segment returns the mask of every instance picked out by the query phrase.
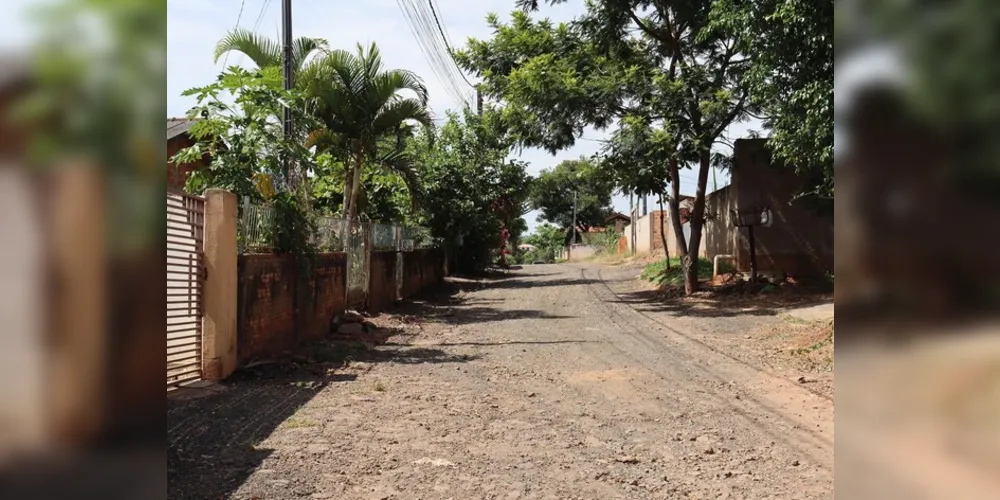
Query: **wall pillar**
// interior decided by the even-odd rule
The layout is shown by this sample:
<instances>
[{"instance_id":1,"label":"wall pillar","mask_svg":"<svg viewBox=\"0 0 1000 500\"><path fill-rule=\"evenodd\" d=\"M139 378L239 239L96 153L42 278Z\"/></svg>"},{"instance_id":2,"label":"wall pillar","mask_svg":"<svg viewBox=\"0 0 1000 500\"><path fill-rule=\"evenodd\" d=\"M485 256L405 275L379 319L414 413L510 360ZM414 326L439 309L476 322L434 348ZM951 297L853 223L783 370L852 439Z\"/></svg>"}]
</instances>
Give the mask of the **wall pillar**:
<instances>
[{"instance_id":1,"label":"wall pillar","mask_svg":"<svg viewBox=\"0 0 1000 500\"><path fill-rule=\"evenodd\" d=\"M211 189L206 192L204 232L204 265L206 269L206 278L203 289L203 328L202 351L203 378L207 380L221 380L233 373L237 364L237 199L234 194L223 190Z\"/></svg>"}]
</instances>

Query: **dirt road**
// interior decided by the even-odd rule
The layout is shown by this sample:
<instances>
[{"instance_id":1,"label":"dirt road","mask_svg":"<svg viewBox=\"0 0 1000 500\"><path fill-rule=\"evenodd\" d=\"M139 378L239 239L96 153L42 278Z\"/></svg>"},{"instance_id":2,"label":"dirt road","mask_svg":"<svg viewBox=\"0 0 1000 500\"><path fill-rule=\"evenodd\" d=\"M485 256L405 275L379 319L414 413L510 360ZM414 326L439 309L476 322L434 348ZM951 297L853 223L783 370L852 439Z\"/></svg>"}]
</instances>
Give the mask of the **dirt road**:
<instances>
[{"instance_id":1,"label":"dirt road","mask_svg":"<svg viewBox=\"0 0 1000 500\"><path fill-rule=\"evenodd\" d=\"M388 342L343 368L323 372L309 362L275 369L265 374L237 376L215 395L170 402L170 497L175 499L216 498L253 499L458 499L834 498L834 414L832 397L731 349L734 343L714 342L714 337L742 335L777 316L732 313L683 317L638 306L630 300L635 271L586 265L526 266L502 280L458 283L459 292L449 301L412 305L430 319L401 321Z\"/></svg>"}]
</instances>

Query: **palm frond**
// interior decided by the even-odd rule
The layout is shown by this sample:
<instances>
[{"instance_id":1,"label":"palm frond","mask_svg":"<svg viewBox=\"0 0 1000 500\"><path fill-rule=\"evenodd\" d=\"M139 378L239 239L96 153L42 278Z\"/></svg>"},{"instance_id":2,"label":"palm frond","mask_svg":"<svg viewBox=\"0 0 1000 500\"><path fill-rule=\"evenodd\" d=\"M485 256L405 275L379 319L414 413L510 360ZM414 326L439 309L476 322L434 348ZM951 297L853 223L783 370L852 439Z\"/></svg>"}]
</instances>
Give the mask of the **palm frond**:
<instances>
[{"instance_id":1,"label":"palm frond","mask_svg":"<svg viewBox=\"0 0 1000 500\"><path fill-rule=\"evenodd\" d=\"M321 38L299 37L293 41L292 48L292 54L293 68L300 70L304 67L310 55L316 52L325 51L328 46L327 40Z\"/></svg>"},{"instance_id":2,"label":"palm frond","mask_svg":"<svg viewBox=\"0 0 1000 500\"><path fill-rule=\"evenodd\" d=\"M214 62L218 62L222 56L231 51L241 52L251 59L259 68L281 65L282 50L279 43L245 28L237 28L230 31L217 43L214 54Z\"/></svg>"},{"instance_id":3,"label":"palm frond","mask_svg":"<svg viewBox=\"0 0 1000 500\"><path fill-rule=\"evenodd\" d=\"M432 123L432 119L428 109L415 99L397 99L383 106L377 113L372 122L371 131L373 134L380 135L387 133L395 129L398 124L408 121L414 121L424 125L428 125Z\"/></svg>"},{"instance_id":4,"label":"palm frond","mask_svg":"<svg viewBox=\"0 0 1000 500\"><path fill-rule=\"evenodd\" d=\"M409 192L413 204L412 208L416 209L423 202L425 194L424 186L419 176L418 171L412 157L407 153L400 151L394 151L384 156L380 161L381 165L391 172L399 176Z\"/></svg>"},{"instance_id":5,"label":"palm frond","mask_svg":"<svg viewBox=\"0 0 1000 500\"><path fill-rule=\"evenodd\" d=\"M377 75L370 80L372 104L379 107L390 101L395 96L400 96L401 92L409 91L415 94L422 106L426 106L428 101L428 91L422 80L413 72L406 70L391 70Z\"/></svg>"}]
</instances>

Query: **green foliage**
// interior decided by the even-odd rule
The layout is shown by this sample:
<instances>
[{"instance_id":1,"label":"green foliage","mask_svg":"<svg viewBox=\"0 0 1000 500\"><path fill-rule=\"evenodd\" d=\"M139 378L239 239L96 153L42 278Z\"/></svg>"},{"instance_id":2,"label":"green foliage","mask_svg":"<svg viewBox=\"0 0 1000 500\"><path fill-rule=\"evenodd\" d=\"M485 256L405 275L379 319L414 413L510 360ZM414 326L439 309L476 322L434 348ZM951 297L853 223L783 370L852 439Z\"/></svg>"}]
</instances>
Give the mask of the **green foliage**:
<instances>
[{"instance_id":1,"label":"green foliage","mask_svg":"<svg viewBox=\"0 0 1000 500\"><path fill-rule=\"evenodd\" d=\"M281 68L283 51L280 41L270 39L245 28L237 28L232 30L217 43L214 54L214 62L218 62L226 53L233 51L243 53L260 68ZM292 41L292 67L297 71L301 70L305 65L308 58L315 53L327 51L327 41L323 39L306 37L300 37Z\"/></svg>"},{"instance_id":2,"label":"green foliage","mask_svg":"<svg viewBox=\"0 0 1000 500\"><path fill-rule=\"evenodd\" d=\"M553 169L543 170L533 184L531 195L531 207L540 211L539 220L547 221L566 229L572 228L574 213L574 198L576 194L576 218L578 230L585 232L591 227L604 225L612 211L611 196L614 185L609 176L588 159L582 158L578 160L567 160L560 163Z\"/></svg>"},{"instance_id":3,"label":"green foliage","mask_svg":"<svg viewBox=\"0 0 1000 500\"><path fill-rule=\"evenodd\" d=\"M565 230L550 224L543 224L535 228L535 232L524 238L525 242L536 247L536 249L530 252L531 256L529 262L540 260L546 262L554 262L560 254L566 243L566 234Z\"/></svg>"},{"instance_id":4,"label":"green foliage","mask_svg":"<svg viewBox=\"0 0 1000 500\"><path fill-rule=\"evenodd\" d=\"M286 192L280 192L273 197L270 204L274 211L273 232L274 251L279 254L288 253L298 255L312 255L316 250L310 242L310 238L316 231L316 225L311 212L306 204L298 197L292 193Z\"/></svg>"},{"instance_id":5,"label":"green foliage","mask_svg":"<svg viewBox=\"0 0 1000 500\"><path fill-rule=\"evenodd\" d=\"M412 181L407 183L411 188L419 185L413 178L411 162L403 149L406 123L415 122L428 126L432 124L427 102L427 90L420 78L410 71L397 69L384 69L380 52L375 44L365 47L359 44L354 52L343 50L328 51L298 74L300 85L310 97L311 108L323 126L310 128L307 144L331 153L349 167L345 180L344 194L346 205L345 216L353 220L359 215L358 198L366 165L379 165L393 170ZM387 137L397 138L396 147L386 154L382 154L379 142Z\"/></svg>"},{"instance_id":6,"label":"green foliage","mask_svg":"<svg viewBox=\"0 0 1000 500\"><path fill-rule=\"evenodd\" d=\"M190 118L197 120L187 132L197 143L178 152L172 160L178 164L193 163L207 155L212 159L209 168L196 170L189 176L187 190L198 193L209 188L222 188L234 193L240 198L247 196L254 200L263 200L267 194L260 191L258 181L263 177L276 184L285 184L281 158L287 157L304 172L311 169L313 164L312 154L299 140L284 137L281 126L275 117L281 115L282 102L292 102L294 118L303 124L313 123L311 116L302 112L304 97L299 91L283 91L280 70L272 67L253 72L234 66L220 75L215 83L186 90L183 95L196 97L198 103L189 113ZM222 98L228 93L233 99L231 104Z\"/></svg>"},{"instance_id":7,"label":"green foliage","mask_svg":"<svg viewBox=\"0 0 1000 500\"><path fill-rule=\"evenodd\" d=\"M645 0L621 1L599 0L586 2L586 12L570 22L554 26L549 20L533 20L525 12L515 12L507 25L494 16L487 18L494 34L490 40L470 40L466 48L455 55L459 65L483 78L485 93L505 103L504 116L517 142L524 146L538 146L557 151L573 145L586 125L601 129L618 122L614 140L602 152L608 168L624 191L662 193L668 183L672 183L671 203L678 199L679 170L697 165L699 180L688 247L695 260L700 250L708 170L717 162L711 151L725 129L759 109L748 97L748 87L743 81L753 54L743 54L731 27L712 22L714 3L692 0L652 4ZM697 286L697 265L686 278L689 292ZM537 9L538 1L526 0L519 4L529 10ZM675 208L670 217L681 215Z\"/></svg>"},{"instance_id":8,"label":"green foliage","mask_svg":"<svg viewBox=\"0 0 1000 500\"><path fill-rule=\"evenodd\" d=\"M752 54L743 81L748 87L750 100L760 107L765 119L765 126L770 129L769 146L776 160L794 166L807 180L806 192L824 198L833 198L833 142L834 0L762 0L751 2L732 0L715 1L711 16L714 25L733 34L737 49L744 54ZM936 64L934 81L941 78Z\"/></svg>"},{"instance_id":9,"label":"green foliage","mask_svg":"<svg viewBox=\"0 0 1000 500\"><path fill-rule=\"evenodd\" d=\"M646 266L640 275L641 279L649 281L659 286L684 286L684 280L683 269L680 259L673 256L670 260L670 270L667 269L667 263L666 259L651 263ZM699 276L711 276L713 269L713 263L706 259L698 259ZM729 273L735 270L728 262L720 262L720 273Z\"/></svg>"},{"instance_id":10,"label":"green foliage","mask_svg":"<svg viewBox=\"0 0 1000 500\"><path fill-rule=\"evenodd\" d=\"M429 227L433 236L444 240L447 249L455 256L457 271L468 273L478 272L493 263L491 255L499 250L501 229L505 226L513 233L518 229L530 182L524 161L508 160L510 144L493 111L487 109L481 117L466 111L463 115L449 113L447 122L439 128L427 128L410 141L408 151L415 159L427 198L415 218L417 223Z\"/></svg>"},{"instance_id":11,"label":"green foliage","mask_svg":"<svg viewBox=\"0 0 1000 500\"><path fill-rule=\"evenodd\" d=\"M598 233L590 233L586 243L597 248L598 254L610 255L617 254L618 250L618 244L622 236L621 234L615 231L613 227L609 227Z\"/></svg>"}]
</instances>

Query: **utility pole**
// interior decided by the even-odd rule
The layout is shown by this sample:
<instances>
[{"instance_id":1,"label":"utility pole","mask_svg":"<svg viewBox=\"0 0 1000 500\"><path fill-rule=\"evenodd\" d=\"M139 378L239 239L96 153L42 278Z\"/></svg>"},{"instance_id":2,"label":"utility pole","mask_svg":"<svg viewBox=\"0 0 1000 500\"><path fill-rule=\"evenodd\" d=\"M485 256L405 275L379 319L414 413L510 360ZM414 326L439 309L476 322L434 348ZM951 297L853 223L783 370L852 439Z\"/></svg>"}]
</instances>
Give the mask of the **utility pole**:
<instances>
[{"instance_id":1,"label":"utility pole","mask_svg":"<svg viewBox=\"0 0 1000 500\"><path fill-rule=\"evenodd\" d=\"M286 91L290 91L293 85L292 36L291 5L291 0L282 0L282 20L283 28L282 32L283 42L283 86ZM283 110L283 130L286 140L290 139L292 135L292 119L290 107L285 106ZM286 185L290 185L290 158L286 155L283 161L283 169Z\"/></svg>"},{"instance_id":2,"label":"utility pole","mask_svg":"<svg viewBox=\"0 0 1000 500\"><path fill-rule=\"evenodd\" d=\"M577 238L577 196L578 192L574 190L573 218L573 226L572 239L567 253L568 261L571 256L572 247L575 243Z\"/></svg>"},{"instance_id":3,"label":"utility pole","mask_svg":"<svg viewBox=\"0 0 1000 500\"><path fill-rule=\"evenodd\" d=\"M630 219L630 223L629 227L630 231L630 248L633 255L635 254L636 224L636 212L635 207L633 201L633 194L634 193L630 192L629 203L630 201L630 211L629 215Z\"/></svg>"}]
</instances>

